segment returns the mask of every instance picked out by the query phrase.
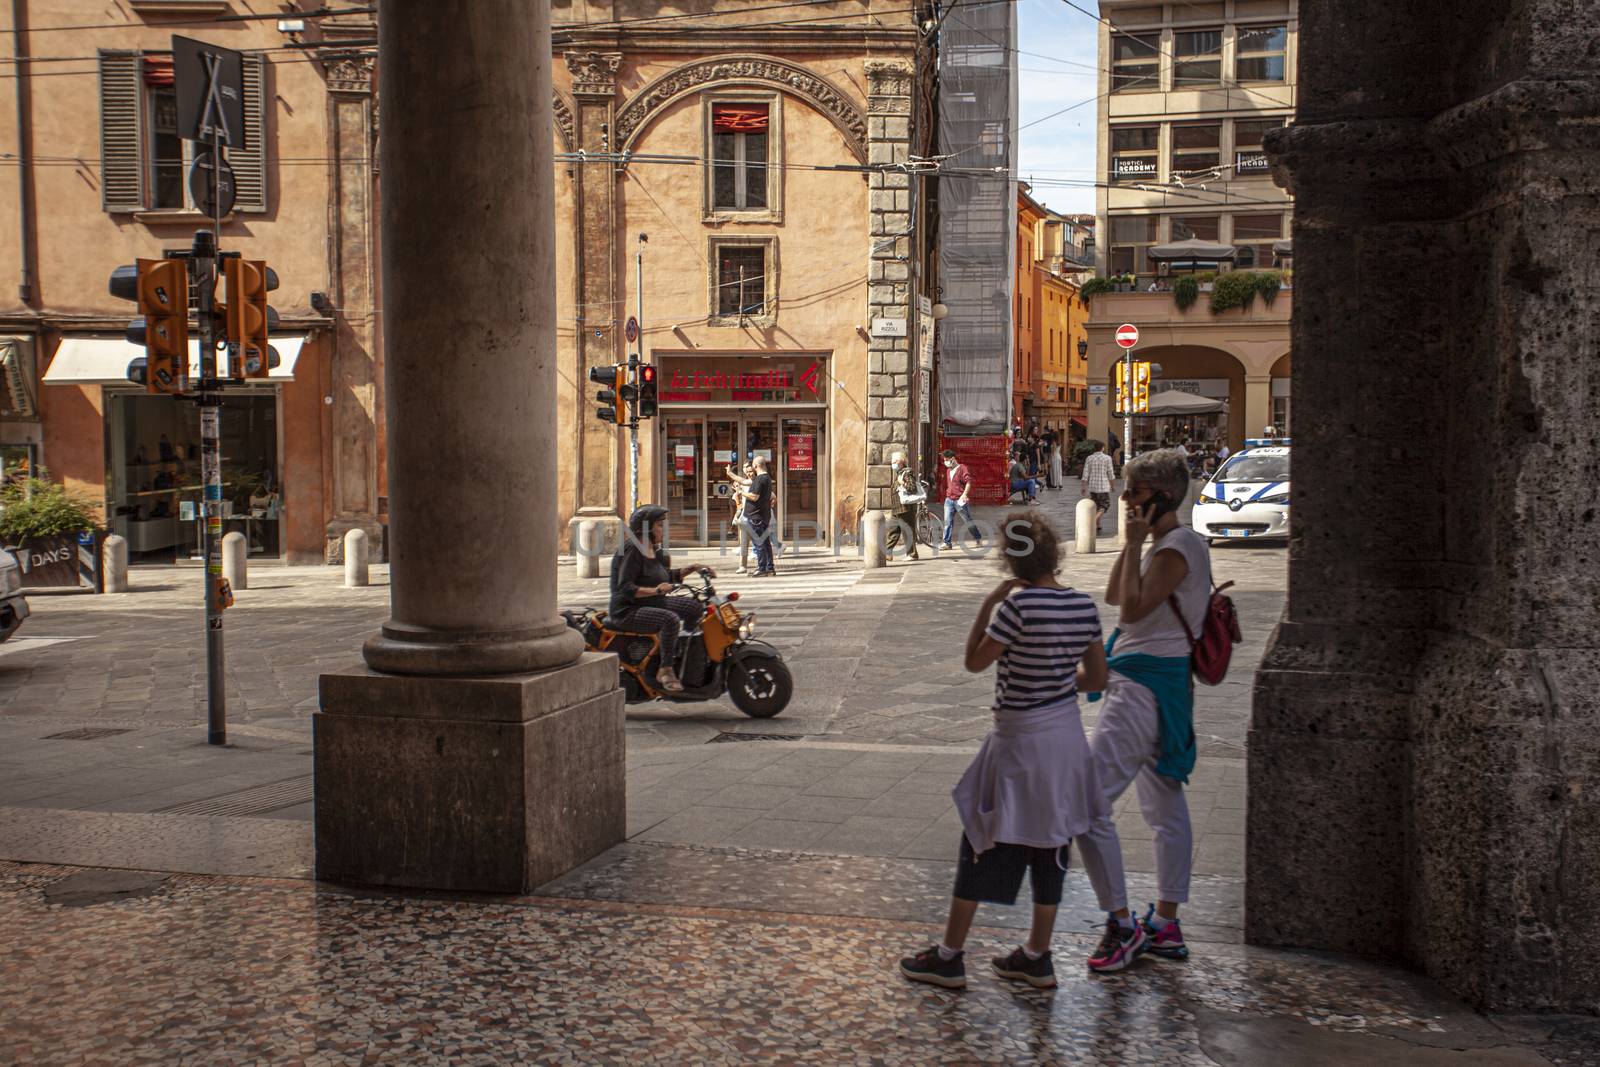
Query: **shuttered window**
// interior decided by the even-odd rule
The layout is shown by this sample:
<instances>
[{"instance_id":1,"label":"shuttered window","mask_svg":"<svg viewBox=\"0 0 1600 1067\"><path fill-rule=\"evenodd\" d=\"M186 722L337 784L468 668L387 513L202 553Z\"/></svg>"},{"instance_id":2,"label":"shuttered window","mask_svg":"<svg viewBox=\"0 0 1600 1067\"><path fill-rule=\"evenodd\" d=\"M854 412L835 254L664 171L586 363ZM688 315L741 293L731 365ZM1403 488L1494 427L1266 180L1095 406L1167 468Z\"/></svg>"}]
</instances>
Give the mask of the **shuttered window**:
<instances>
[{"instance_id":1,"label":"shuttered window","mask_svg":"<svg viewBox=\"0 0 1600 1067\"><path fill-rule=\"evenodd\" d=\"M139 52L102 50L99 54L102 200L105 212L126 213L175 206L156 202L155 191L160 152L151 142L154 108L151 93L163 91L163 87L148 84L143 56ZM244 102L246 147L227 150L227 157L234 172L237 192L234 212L266 212L267 206L266 62L260 55L248 54L243 57ZM185 159L192 158L192 148L185 152Z\"/></svg>"}]
</instances>

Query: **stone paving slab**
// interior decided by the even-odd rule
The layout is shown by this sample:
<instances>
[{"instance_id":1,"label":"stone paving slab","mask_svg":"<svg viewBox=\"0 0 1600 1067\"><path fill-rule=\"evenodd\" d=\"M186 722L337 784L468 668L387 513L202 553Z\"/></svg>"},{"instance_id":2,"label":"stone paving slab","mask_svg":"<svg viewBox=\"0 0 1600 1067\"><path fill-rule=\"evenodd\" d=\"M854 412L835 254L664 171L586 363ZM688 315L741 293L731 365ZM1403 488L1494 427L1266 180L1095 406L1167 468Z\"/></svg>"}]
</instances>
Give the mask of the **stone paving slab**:
<instances>
[{"instance_id":1,"label":"stone paving slab","mask_svg":"<svg viewBox=\"0 0 1600 1067\"><path fill-rule=\"evenodd\" d=\"M7 932L7 1010L0 1014L0 1061L23 1064L290 1063L811 1064L1405 1064L1507 1067L1582 1063L1584 1031L1576 1024L1521 1028L1465 1012L1428 982L1389 967L1219 945L1183 965L1146 961L1117 977L1093 977L1067 961L1088 947L1088 937L1060 936L1057 990L1036 990L988 974L985 959L1013 947L1018 931L980 925L969 943L969 988L950 992L905 982L894 961L939 936L935 924L854 917L542 898L483 900L353 893L303 883L182 876L141 883L129 893L49 893L81 877L75 868L0 864L0 924Z\"/></svg>"}]
</instances>

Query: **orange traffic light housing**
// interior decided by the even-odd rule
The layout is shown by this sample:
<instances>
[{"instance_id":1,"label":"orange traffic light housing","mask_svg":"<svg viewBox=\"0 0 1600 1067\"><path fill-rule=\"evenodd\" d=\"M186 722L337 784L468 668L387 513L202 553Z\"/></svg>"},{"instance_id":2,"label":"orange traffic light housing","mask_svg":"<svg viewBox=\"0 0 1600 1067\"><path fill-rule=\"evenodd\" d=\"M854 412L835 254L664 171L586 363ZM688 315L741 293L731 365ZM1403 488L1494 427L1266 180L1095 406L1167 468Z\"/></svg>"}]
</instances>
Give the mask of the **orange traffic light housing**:
<instances>
[{"instance_id":1,"label":"orange traffic light housing","mask_svg":"<svg viewBox=\"0 0 1600 1067\"><path fill-rule=\"evenodd\" d=\"M226 285L225 327L229 345L230 378L266 379L269 372L268 344L269 314L267 299L270 272L264 261L231 258L224 260L223 268Z\"/></svg>"},{"instance_id":2,"label":"orange traffic light housing","mask_svg":"<svg viewBox=\"0 0 1600 1067\"><path fill-rule=\"evenodd\" d=\"M155 394L179 394L185 390L189 373L188 306L188 266L185 261L174 259L153 260L140 258L137 262L137 302L144 321L144 341L147 351L145 386L148 392Z\"/></svg>"},{"instance_id":3,"label":"orange traffic light housing","mask_svg":"<svg viewBox=\"0 0 1600 1067\"><path fill-rule=\"evenodd\" d=\"M590 381L608 387L598 390L595 399L600 406L595 413L601 421L622 425L628 421L626 391L627 365L603 365L590 368L588 374Z\"/></svg>"}]
</instances>

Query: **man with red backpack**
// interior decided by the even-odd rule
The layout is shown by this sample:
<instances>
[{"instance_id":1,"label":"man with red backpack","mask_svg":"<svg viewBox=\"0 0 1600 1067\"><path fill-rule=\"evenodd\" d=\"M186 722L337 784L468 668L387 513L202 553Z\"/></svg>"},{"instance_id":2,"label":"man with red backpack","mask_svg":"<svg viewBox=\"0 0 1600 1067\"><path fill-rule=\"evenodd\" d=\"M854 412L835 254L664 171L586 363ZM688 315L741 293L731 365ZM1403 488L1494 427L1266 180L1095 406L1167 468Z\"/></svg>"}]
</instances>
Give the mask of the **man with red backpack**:
<instances>
[{"instance_id":1,"label":"man with red backpack","mask_svg":"<svg viewBox=\"0 0 1600 1067\"><path fill-rule=\"evenodd\" d=\"M1178 511L1188 493L1191 478L1185 458L1174 448L1140 455L1126 464L1123 504L1128 514L1125 545L1112 570L1106 594L1108 604L1120 609L1118 626L1106 643L1110 677L1092 743L1098 784L1111 808L1131 784L1136 786L1142 814L1154 833L1159 902L1150 905L1142 921L1130 913L1120 843L1112 817L1103 814L1079 840L1083 866L1107 915L1106 934L1087 964L1095 972L1120 971L1145 952L1173 960L1189 955L1176 914L1188 897L1194 838L1184 788L1196 760L1191 672L1200 654L1196 636L1206 629L1206 647L1216 644L1208 628L1212 591L1209 551L1205 539L1179 522ZM1206 652L1208 674L1214 674L1216 652ZM1219 655L1225 672L1228 646L1224 639Z\"/></svg>"}]
</instances>

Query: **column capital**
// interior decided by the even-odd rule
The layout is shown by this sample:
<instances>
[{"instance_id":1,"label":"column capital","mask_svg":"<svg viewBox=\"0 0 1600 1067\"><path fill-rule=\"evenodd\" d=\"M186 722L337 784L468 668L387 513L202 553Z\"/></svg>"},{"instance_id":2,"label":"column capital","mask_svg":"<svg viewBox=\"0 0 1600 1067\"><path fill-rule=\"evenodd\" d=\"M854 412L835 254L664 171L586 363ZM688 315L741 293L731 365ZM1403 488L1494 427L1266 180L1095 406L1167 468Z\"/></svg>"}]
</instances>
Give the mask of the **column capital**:
<instances>
[{"instance_id":1,"label":"column capital","mask_svg":"<svg viewBox=\"0 0 1600 1067\"><path fill-rule=\"evenodd\" d=\"M616 92L615 77L622 58L622 53L582 52L565 52L564 58L572 78L571 91L575 97L599 97L607 99L613 98Z\"/></svg>"},{"instance_id":2,"label":"column capital","mask_svg":"<svg viewBox=\"0 0 1600 1067\"><path fill-rule=\"evenodd\" d=\"M317 54L323 65L328 91L334 93L371 95L374 83L375 57L371 55L356 55L344 51L330 50Z\"/></svg>"},{"instance_id":3,"label":"column capital","mask_svg":"<svg viewBox=\"0 0 1600 1067\"><path fill-rule=\"evenodd\" d=\"M902 60L869 60L864 64L868 82L868 95L867 114L872 115L894 115L909 114L912 89L913 68L910 63Z\"/></svg>"}]
</instances>

